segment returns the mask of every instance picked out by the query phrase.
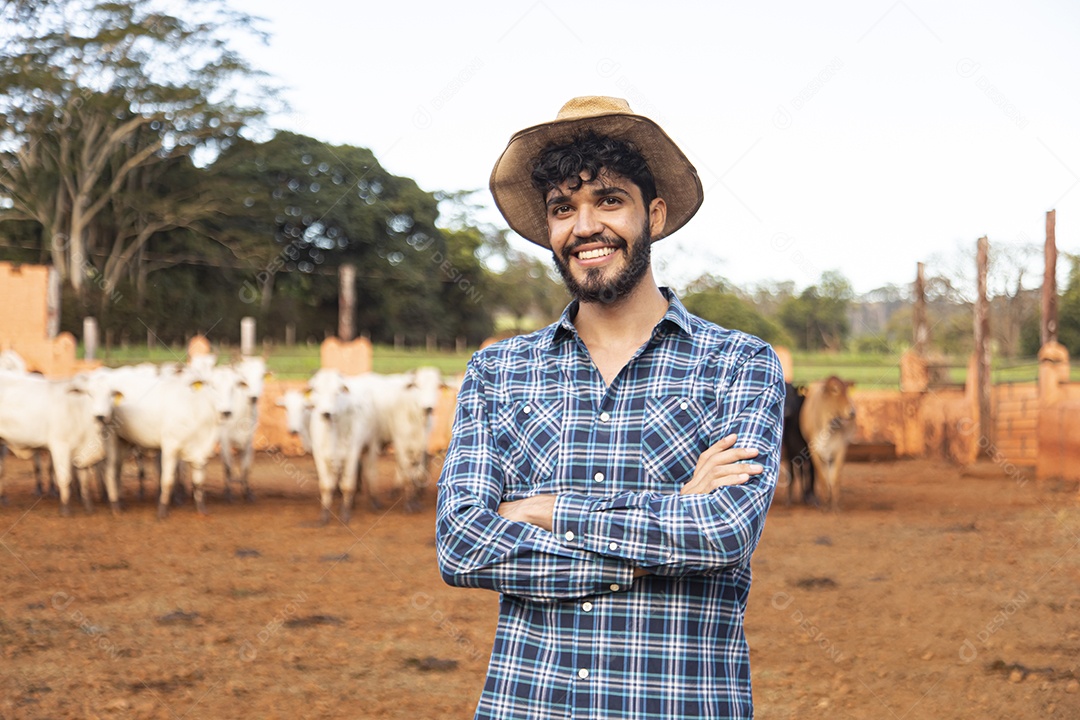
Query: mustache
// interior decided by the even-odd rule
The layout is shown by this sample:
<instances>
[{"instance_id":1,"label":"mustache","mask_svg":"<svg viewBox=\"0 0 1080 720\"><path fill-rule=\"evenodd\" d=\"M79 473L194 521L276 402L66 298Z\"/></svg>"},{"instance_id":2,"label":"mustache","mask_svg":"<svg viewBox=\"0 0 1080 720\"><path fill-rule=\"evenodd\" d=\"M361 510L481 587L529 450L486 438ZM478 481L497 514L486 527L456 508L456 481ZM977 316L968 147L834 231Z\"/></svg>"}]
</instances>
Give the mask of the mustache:
<instances>
[{"instance_id":1,"label":"mustache","mask_svg":"<svg viewBox=\"0 0 1080 720\"><path fill-rule=\"evenodd\" d=\"M613 247L619 250L624 250L628 247L626 241L617 237L600 234L585 238L579 238L567 244L562 250L563 259L568 262L572 254L581 247L591 244L600 243Z\"/></svg>"}]
</instances>

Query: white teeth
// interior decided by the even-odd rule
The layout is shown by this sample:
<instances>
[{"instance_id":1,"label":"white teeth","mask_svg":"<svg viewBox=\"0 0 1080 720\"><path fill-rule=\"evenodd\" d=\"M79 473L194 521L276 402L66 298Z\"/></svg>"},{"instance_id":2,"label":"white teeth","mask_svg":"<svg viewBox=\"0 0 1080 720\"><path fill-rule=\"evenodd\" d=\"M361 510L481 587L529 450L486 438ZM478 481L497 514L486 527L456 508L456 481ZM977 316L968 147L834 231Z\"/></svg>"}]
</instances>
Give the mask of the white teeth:
<instances>
[{"instance_id":1,"label":"white teeth","mask_svg":"<svg viewBox=\"0 0 1080 720\"><path fill-rule=\"evenodd\" d=\"M599 249L584 251L578 254L579 259L586 260L607 256L615 252L615 248L609 247L599 248Z\"/></svg>"}]
</instances>

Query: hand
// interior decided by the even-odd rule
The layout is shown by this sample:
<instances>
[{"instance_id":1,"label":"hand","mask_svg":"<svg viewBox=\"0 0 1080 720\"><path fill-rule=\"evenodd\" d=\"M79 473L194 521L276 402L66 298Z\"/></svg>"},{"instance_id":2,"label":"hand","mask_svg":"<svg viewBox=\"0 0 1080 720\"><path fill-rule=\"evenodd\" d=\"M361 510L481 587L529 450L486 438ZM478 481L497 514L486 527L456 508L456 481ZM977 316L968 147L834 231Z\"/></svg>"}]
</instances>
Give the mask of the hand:
<instances>
[{"instance_id":1,"label":"hand","mask_svg":"<svg viewBox=\"0 0 1080 720\"><path fill-rule=\"evenodd\" d=\"M529 523L550 531L553 525L553 515L556 495L536 495L520 500L501 503L498 508L498 514L507 519L513 521Z\"/></svg>"},{"instance_id":2,"label":"hand","mask_svg":"<svg viewBox=\"0 0 1080 720\"><path fill-rule=\"evenodd\" d=\"M733 448L737 437L734 433L723 438L704 451L698 459L693 477L680 489L680 494L706 494L722 486L738 485L747 482L752 475L760 474L764 468L761 464L740 462L758 456L757 448Z\"/></svg>"}]
</instances>

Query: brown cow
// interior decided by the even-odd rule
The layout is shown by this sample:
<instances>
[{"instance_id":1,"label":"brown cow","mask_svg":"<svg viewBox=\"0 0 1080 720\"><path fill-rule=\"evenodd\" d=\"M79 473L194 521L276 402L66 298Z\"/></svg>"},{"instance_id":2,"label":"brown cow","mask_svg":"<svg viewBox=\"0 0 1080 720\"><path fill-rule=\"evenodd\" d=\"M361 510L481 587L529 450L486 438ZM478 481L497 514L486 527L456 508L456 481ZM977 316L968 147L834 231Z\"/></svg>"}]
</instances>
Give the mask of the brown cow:
<instances>
[{"instance_id":1,"label":"brown cow","mask_svg":"<svg viewBox=\"0 0 1080 720\"><path fill-rule=\"evenodd\" d=\"M817 476L824 478L832 510L839 510L839 475L844 462L847 448L855 429L855 410L847 391L851 384L844 381L834 375L823 381L809 385L800 415L800 425L809 447L811 456Z\"/></svg>"}]
</instances>

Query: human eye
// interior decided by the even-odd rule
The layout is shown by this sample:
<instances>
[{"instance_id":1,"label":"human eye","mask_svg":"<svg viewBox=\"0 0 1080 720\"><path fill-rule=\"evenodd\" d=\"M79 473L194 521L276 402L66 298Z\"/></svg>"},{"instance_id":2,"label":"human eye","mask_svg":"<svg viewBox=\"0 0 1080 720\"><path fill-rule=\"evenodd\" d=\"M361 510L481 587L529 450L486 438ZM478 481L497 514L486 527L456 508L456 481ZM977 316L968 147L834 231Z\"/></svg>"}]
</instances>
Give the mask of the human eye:
<instances>
[{"instance_id":1,"label":"human eye","mask_svg":"<svg viewBox=\"0 0 1080 720\"><path fill-rule=\"evenodd\" d=\"M605 196L601 201L601 206L614 207L622 204L622 200L616 196Z\"/></svg>"},{"instance_id":2,"label":"human eye","mask_svg":"<svg viewBox=\"0 0 1080 720\"><path fill-rule=\"evenodd\" d=\"M562 217L569 213L571 209L569 205L565 204L561 204L552 206L551 210L551 214L556 217Z\"/></svg>"}]
</instances>

